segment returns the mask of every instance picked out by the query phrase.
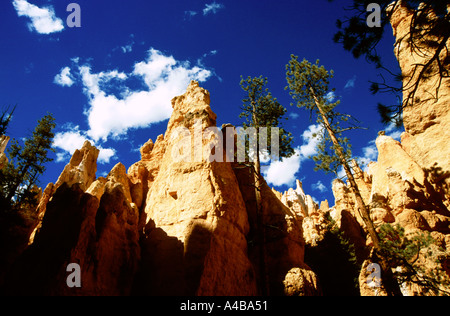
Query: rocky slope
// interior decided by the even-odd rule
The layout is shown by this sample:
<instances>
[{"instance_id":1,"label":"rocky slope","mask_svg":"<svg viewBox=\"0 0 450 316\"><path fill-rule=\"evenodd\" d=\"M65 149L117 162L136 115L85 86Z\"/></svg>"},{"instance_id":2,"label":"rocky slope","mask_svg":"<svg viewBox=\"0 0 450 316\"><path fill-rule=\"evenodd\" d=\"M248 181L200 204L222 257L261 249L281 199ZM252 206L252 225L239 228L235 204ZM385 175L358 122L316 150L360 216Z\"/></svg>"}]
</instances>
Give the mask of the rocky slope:
<instances>
[{"instance_id":1,"label":"rocky slope","mask_svg":"<svg viewBox=\"0 0 450 316\"><path fill-rule=\"evenodd\" d=\"M312 295L320 293L317 277L304 262L304 240L297 216L284 206L265 182L260 190L264 201L260 213L255 208L255 189L249 185L254 176L250 168L241 166L235 163L210 161L202 154L224 145L219 138L207 133L216 127L216 116L211 109L209 93L192 81L184 95L174 98L172 102L174 110L165 135L159 136L155 142L149 140L141 149L141 160L126 170L122 164L117 164L106 178L96 178L96 163L99 151L88 142L75 153L55 184L49 184L43 194L38 209L41 221L30 238L29 246L16 262L7 277L4 290L8 294L97 295L256 295L263 293L273 295ZM66 283L67 268L73 262L81 267L82 288L69 288ZM191 133L193 146L184 147L186 133ZM193 136L198 132L203 134L199 141Z\"/></svg>"}]
</instances>

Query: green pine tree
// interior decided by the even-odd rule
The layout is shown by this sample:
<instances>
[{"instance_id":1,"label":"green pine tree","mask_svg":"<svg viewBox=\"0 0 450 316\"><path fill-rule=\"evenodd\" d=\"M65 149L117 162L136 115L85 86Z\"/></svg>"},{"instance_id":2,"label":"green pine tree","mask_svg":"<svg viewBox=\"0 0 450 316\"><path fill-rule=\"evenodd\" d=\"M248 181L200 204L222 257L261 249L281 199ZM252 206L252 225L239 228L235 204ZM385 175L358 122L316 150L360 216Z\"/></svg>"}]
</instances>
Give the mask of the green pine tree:
<instances>
[{"instance_id":1,"label":"green pine tree","mask_svg":"<svg viewBox=\"0 0 450 316\"><path fill-rule=\"evenodd\" d=\"M334 173L336 176L340 167L348 164L352 157L351 146L348 138L343 136L343 133L350 130L361 128L350 122L350 119L357 121L349 115L340 113L336 111L336 107L340 104L340 101L333 102L334 89L329 89L329 81L334 75L333 71L328 72L323 66L319 66L318 59L314 65L306 60L300 63L297 56L293 55L289 65L287 67L287 77L290 93L297 106L306 109L310 111L310 115L316 117L316 121L322 128L322 132L312 135L320 141L317 147L317 154L312 157L316 163L315 171L322 170L326 173ZM346 128L342 127L343 124L349 125Z\"/></svg>"},{"instance_id":2,"label":"green pine tree","mask_svg":"<svg viewBox=\"0 0 450 316\"><path fill-rule=\"evenodd\" d=\"M281 159L291 157L294 153L292 146L293 139L292 134L286 131L282 126L282 121L287 119L284 117L288 110L278 102L272 95L266 87L269 79L261 77L249 77L245 79L241 77L240 87L245 91L245 96L243 100L243 111L239 117L245 119L243 125L244 129L251 127L256 129L256 133L255 137L257 146L256 151L263 155L273 156ZM262 152L259 146L259 128L267 128L267 152ZM279 138L276 150L279 150L279 152L272 151L272 128L278 128ZM260 174L261 170L260 161L260 156L254 153L250 153L253 159L255 165L256 173Z\"/></svg>"},{"instance_id":3,"label":"green pine tree","mask_svg":"<svg viewBox=\"0 0 450 316\"><path fill-rule=\"evenodd\" d=\"M381 254L386 259L391 267L401 267L400 269L396 269L395 276L400 283L412 283L418 285L422 293L434 295L449 295L450 279L443 270L441 259L446 257L445 251L436 246L436 242L429 232L420 232L406 234L405 229L398 225L384 224L379 227Z\"/></svg>"},{"instance_id":4,"label":"green pine tree","mask_svg":"<svg viewBox=\"0 0 450 316\"><path fill-rule=\"evenodd\" d=\"M337 166L342 166L347 176L350 187L352 192L355 197L357 210L363 219L372 241L374 249L379 253L381 252L380 244L380 240L370 217L370 212L363 200L351 170L350 163L351 153L348 139L340 137L343 132L355 128L354 126L347 128L341 128L339 123L348 121L349 116L338 113L334 110L339 102L332 103L330 100L330 92L334 92L329 87L330 81L333 77L333 72L328 72L324 66L320 66L318 59L314 65L305 59L301 62L298 61L298 56L292 55L289 64L286 66L288 86L285 88L290 90L290 94L298 107L307 109L317 118L317 122L321 125L328 135L322 137L322 143L318 147L319 153L316 157L317 168L326 171L324 172L334 171ZM386 261L382 259L380 263L382 268L384 277L383 282L389 294L394 295L402 295L399 288ZM329 140L330 145L327 144Z\"/></svg>"},{"instance_id":5,"label":"green pine tree","mask_svg":"<svg viewBox=\"0 0 450 316\"><path fill-rule=\"evenodd\" d=\"M56 127L53 115L49 114L40 120L31 137L24 140L24 146L20 145L18 141L14 140L8 151L9 158L9 162L5 168L0 171L0 208L4 211L16 210L21 208L24 204L33 205L36 203L36 196L35 187L38 183L39 176L43 174L46 169L45 164L54 159L48 157L48 152L55 150L51 147L54 135L53 130Z\"/></svg>"},{"instance_id":6,"label":"green pine tree","mask_svg":"<svg viewBox=\"0 0 450 316\"><path fill-rule=\"evenodd\" d=\"M267 274L265 248L266 241L265 234L265 226L263 213L261 191L262 183L260 155L267 154L277 158L286 158L294 155L294 150L291 145L293 140L292 135L282 128L281 124L287 111L272 95L266 87L268 80L262 76L253 78L249 76L247 79L241 78L240 84L245 94L243 101L243 111L239 117L245 119L244 126L244 131L248 134L250 128L255 135L248 135L256 140L256 147L253 152L247 152L247 158L252 161L255 189L256 208L255 217L256 217L255 230L258 245L259 265L260 276L259 274L260 291L262 295L269 295L269 287L267 279ZM262 152L264 148L260 148L260 132L265 129L260 128L266 128L267 133L265 141L267 141L267 152ZM272 128L278 128L277 147L272 142ZM245 136L241 141L246 144Z\"/></svg>"}]
</instances>

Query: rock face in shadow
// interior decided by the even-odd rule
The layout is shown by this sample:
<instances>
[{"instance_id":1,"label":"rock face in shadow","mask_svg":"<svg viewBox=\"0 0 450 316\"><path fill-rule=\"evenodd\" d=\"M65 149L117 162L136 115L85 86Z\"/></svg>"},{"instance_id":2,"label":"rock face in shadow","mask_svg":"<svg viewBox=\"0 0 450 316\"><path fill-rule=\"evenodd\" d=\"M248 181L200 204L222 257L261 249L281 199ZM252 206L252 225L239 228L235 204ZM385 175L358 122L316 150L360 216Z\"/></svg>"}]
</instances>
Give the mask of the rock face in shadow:
<instances>
[{"instance_id":1,"label":"rock face in shadow","mask_svg":"<svg viewBox=\"0 0 450 316\"><path fill-rule=\"evenodd\" d=\"M66 184L62 184L53 195L51 200L47 205L42 226L33 241L16 263L6 283L6 295L127 295L131 292L134 276L137 271L140 255L139 236L137 231L138 217L137 211L130 206L120 185L108 185L100 200L90 194L84 192L78 184L74 184L70 187ZM68 266L74 262L81 267L81 288L71 288L67 287Z\"/></svg>"},{"instance_id":2,"label":"rock face in shadow","mask_svg":"<svg viewBox=\"0 0 450 316\"><path fill-rule=\"evenodd\" d=\"M254 176L248 168L242 171L237 164L224 160L222 132L216 127L216 116L210 106L209 92L200 87L197 82L192 82L184 95L174 98L172 102L174 110L165 134L158 137L155 142L149 140L141 149L141 159L127 170L121 163L117 164L106 178L96 178L96 162L99 151L88 142L75 154L55 184L49 184L43 194L38 209L41 221L30 238L29 246L14 265L2 290L8 294L77 295L217 295L248 296L266 293L273 295L319 295L319 285L314 273L303 263L304 245L301 225L296 221L296 215L286 208L265 183L261 189L262 201L262 223L255 220L255 189L250 184ZM66 269L73 262L81 267L81 288L69 288L66 281L69 274ZM255 231L262 229L264 238L255 238Z\"/></svg>"},{"instance_id":3,"label":"rock face in shadow","mask_svg":"<svg viewBox=\"0 0 450 316\"><path fill-rule=\"evenodd\" d=\"M321 295L320 285L316 275L304 262L305 243L300 219L295 212L282 203L276 191L275 192L263 181L261 189L262 203L262 221L258 224L258 218L254 185L252 185L254 177L253 168L234 168L244 200L249 218L250 230L248 237L249 251L249 256L255 268L258 283L260 288L266 288L267 294L277 296L285 295L294 296ZM261 283L265 281L265 287Z\"/></svg>"},{"instance_id":4,"label":"rock face in shadow","mask_svg":"<svg viewBox=\"0 0 450 316\"><path fill-rule=\"evenodd\" d=\"M80 233L83 220L84 214L89 213L89 208L93 206L98 208L98 201L83 193L79 186L69 187L64 185L55 193L53 201L49 203L45 218L42 227L41 233L36 236L34 243L30 246L26 250L16 263L11 273L8 275L6 284L7 294L14 295L45 295L50 294L52 290L58 288L63 280L65 273L60 273L65 270L64 264L69 260L71 251L76 246ZM66 205L66 201L71 201L70 205Z\"/></svg>"}]
</instances>

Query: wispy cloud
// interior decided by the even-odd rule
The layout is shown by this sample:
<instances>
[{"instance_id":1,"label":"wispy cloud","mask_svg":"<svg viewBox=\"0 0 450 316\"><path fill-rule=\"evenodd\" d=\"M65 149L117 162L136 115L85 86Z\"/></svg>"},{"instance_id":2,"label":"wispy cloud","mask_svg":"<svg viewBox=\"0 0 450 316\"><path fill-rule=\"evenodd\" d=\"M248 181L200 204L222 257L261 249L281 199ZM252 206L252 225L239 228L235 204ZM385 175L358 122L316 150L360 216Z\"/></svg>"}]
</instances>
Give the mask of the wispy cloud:
<instances>
[{"instance_id":1,"label":"wispy cloud","mask_svg":"<svg viewBox=\"0 0 450 316\"><path fill-rule=\"evenodd\" d=\"M355 76L354 76L349 80L347 81L345 86L344 89L350 89L355 87L355 85L357 77Z\"/></svg>"},{"instance_id":2,"label":"wispy cloud","mask_svg":"<svg viewBox=\"0 0 450 316\"><path fill-rule=\"evenodd\" d=\"M311 185L312 190L321 192L322 193L327 192L328 190L328 189L320 180L316 183Z\"/></svg>"},{"instance_id":3,"label":"wispy cloud","mask_svg":"<svg viewBox=\"0 0 450 316\"><path fill-rule=\"evenodd\" d=\"M225 6L224 5L219 3L214 2L210 4L206 4L204 9L203 10L203 15L205 16L209 14L215 14L219 11L225 8Z\"/></svg>"},{"instance_id":4,"label":"wispy cloud","mask_svg":"<svg viewBox=\"0 0 450 316\"><path fill-rule=\"evenodd\" d=\"M129 45L121 46L121 49L123 53L128 53L132 52L133 48L133 44L127 44Z\"/></svg>"},{"instance_id":5,"label":"wispy cloud","mask_svg":"<svg viewBox=\"0 0 450 316\"><path fill-rule=\"evenodd\" d=\"M185 20L190 20L199 13L195 12L197 11L190 10L189 11L185 11Z\"/></svg>"},{"instance_id":6,"label":"wispy cloud","mask_svg":"<svg viewBox=\"0 0 450 316\"><path fill-rule=\"evenodd\" d=\"M375 161L376 161L378 154L377 148L375 144L375 140L371 140L368 144L367 146L362 148L362 156L356 158L362 169L367 170L367 167L370 162Z\"/></svg>"},{"instance_id":7,"label":"wispy cloud","mask_svg":"<svg viewBox=\"0 0 450 316\"><path fill-rule=\"evenodd\" d=\"M400 141L401 139L401 134L405 131L403 130L405 129L396 127L395 123L390 123L387 127L385 131L387 136L389 136L396 140Z\"/></svg>"},{"instance_id":8,"label":"wispy cloud","mask_svg":"<svg viewBox=\"0 0 450 316\"><path fill-rule=\"evenodd\" d=\"M52 33L61 32L64 28L63 21L56 17L53 7L49 6L41 8L35 5L31 4L25 0L13 0L12 4L17 12L18 16L22 17L23 16L28 18L32 21L27 25L30 31L35 31L40 34L45 34L47 35Z\"/></svg>"},{"instance_id":9,"label":"wispy cloud","mask_svg":"<svg viewBox=\"0 0 450 316\"><path fill-rule=\"evenodd\" d=\"M135 35L133 34L130 35L130 40L127 45L121 46L120 48L124 54L127 53L129 53L133 51L133 47L135 44L135 39L134 41Z\"/></svg>"},{"instance_id":10,"label":"wispy cloud","mask_svg":"<svg viewBox=\"0 0 450 316\"><path fill-rule=\"evenodd\" d=\"M203 16L206 16L212 14L216 14L221 10L225 9L225 5L224 5L220 3L214 2L210 4L205 4L205 6L202 11L203 12ZM189 10L184 12L184 20L188 20L189 21L199 14L200 13L194 10Z\"/></svg>"},{"instance_id":11,"label":"wispy cloud","mask_svg":"<svg viewBox=\"0 0 450 316\"><path fill-rule=\"evenodd\" d=\"M208 53L204 53L201 57L197 59L197 65L201 67L205 67L203 61L206 58L210 56L212 56L217 55L218 51L217 50L213 50Z\"/></svg>"}]
</instances>

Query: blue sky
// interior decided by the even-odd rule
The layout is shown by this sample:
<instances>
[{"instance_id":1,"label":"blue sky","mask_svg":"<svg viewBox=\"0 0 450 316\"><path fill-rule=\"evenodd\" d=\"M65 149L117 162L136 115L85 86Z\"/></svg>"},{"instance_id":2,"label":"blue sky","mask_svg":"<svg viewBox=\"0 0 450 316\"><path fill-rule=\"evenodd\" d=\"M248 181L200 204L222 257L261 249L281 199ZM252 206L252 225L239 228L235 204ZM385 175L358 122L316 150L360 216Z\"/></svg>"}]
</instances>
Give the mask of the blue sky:
<instances>
[{"instance_id":1,"label":"blue sky","mask_svg":"<svg viewBox=\"0 0 450 316\"><path fill-rule=\"evenodd\" d=\"M285 126L294 136L297 156L283 162L274 163L266 173L266 179L281 192L293 184L295 179L302 180L305 191L318 201L326 199L333 201L330 184L334 176L312 171L314 164L307 156L315 152L315 142L309 138L317 129L306 111L290 106L291 100L286 90L285 67L292 53L313 61L319 59L326 68L336 71L331 85L336 88L335 96L341 100L340 111L354 115L369 129L348 134L354 147L354 155L368 160L377 158L374 143L378 131L387 128L382 126L375 108L378 102L393 102L391 95L373 95L369 92L370 80L377 81L377 70L363 59L356 60L338 44L331 41L336 30L335 21L347 14L342 5L351 1L255 0L204 0L180 1L126 0L3 0L0 4L1 17L0 22L0 106L19 105L8 131L11 137L19 139L30 134L39 119L49 111L56 117L55 161L49 164L46 174L41 178L41 186L55 181L75 149L88 139L101 149L97 176L106 175L116 163L121 162L127 167L140 159L138 148L150 138L154 140L165 131L171 111L170 99L184 92L190 80L198 80L211 94L211 107L218 115L218 127L227 122L239 126L243 122L238 118L243 92L239 86L240 76L268 76L270 92L287 108L290 119ZM388 67L397 71L398 66L393 54L394 41L391 30L387 30L385 39L378 49ZM81 27L69 27L67 23L67 5L75 2L81 9ZM399 132L388 127L388 131L398 137Z\"/></svg>"}]
</instances>

